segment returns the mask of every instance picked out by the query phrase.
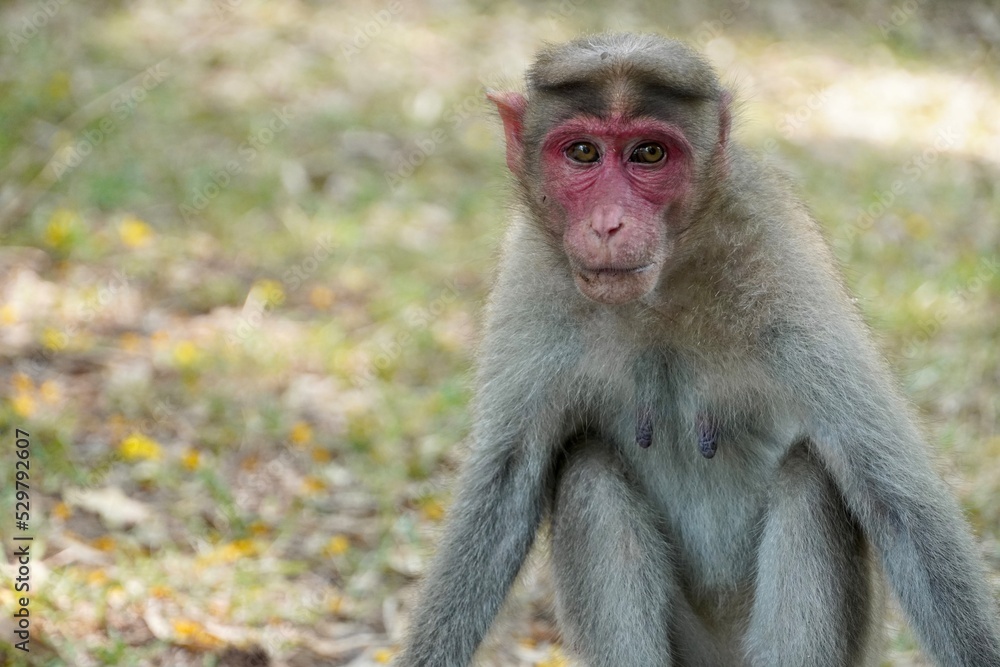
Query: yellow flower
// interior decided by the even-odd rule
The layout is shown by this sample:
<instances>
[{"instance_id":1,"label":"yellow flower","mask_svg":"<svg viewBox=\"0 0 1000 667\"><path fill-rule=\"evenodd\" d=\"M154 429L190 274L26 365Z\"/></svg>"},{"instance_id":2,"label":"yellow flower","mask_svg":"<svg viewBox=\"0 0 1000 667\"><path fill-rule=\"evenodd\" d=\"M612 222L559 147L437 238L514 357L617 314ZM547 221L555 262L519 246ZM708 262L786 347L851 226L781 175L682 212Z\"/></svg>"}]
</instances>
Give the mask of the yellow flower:
<instances>
[{"instance_id":1,"label":"yellow flower","mask_svg":"<svg viewBox=\"0 0 1000 667\"><path fill-rule=\"evenodd\" d=\"M15 324L18 320L17 312L13 305L9 304L6 304L0 308L0 323L7 325Z\"/></svg>"},{"instance_id":2,"label":"yellow flower","mask_svg":"<svg viewBox=\"0 0 1000 667\"><path fill-rule=\"evenodd\" d=\"M179 366L186 367L191 367L200 359L200 353L193 342L184 340L177 343L173 349L173 359Z\"/></svg>"},{"instance_id":3,"label":"yellow flower","mask_svg":"<svg viewBox=\"0 0 1000 667\"><path fill-rule=\"evenodd\" d=\"M36 405L34 398L28 394L17 394L12 401L12 407L17 414L22 417L29 418L35 413Z\"/></svg>"},{"instance_id":4,"label":"yellow flower","mask_svg":"<svg viewBox=\"0 0 1000 667\"><path fill-rule=\"evenodd\" d=\"M334 293L330 288L323 286L314 286L310 292L309 297L310 302L313 307L318 310L326 310L330 308L334 300Z\"/></svg>"},{"instance_id":5,"label":"yellow flower","mask_svg":"<svg viewBox=\"0 0 1000 667\"><path fill-rule=\"evenodd\" d=\"M348 601L343 595L335 594L328 599L327 606L328 611L333 614L339 614L344 611Z\"/></svg>"},{"instance_id":6,"label":"yellow flower","mask_svg":"<svg viewBox=\"0 0 1000 667\"><path fill-rule=\"evenodd\" d=\"M32 379L26 374L19 372L20 373L15 373L12 379L12 384L16 392L26 393L31 391L35 388Z\"/></svg>"},{"instance_id":7,"label":"yellow flower","mask_svg":"<svg viewBox=\"0 0 1000 667\"><path fill-rule=\"evenodd\" d=\"M381 648L373 651L373 660L380 664L387 664L391 661L395 654L395 652L387 648Z\"/></svg>"},{"instance_id":8,"label":"yellow flower","mask_svg":"<svg viewBox=\"0 0 1000 667\"><path fill-rule=\"evenodd\" d=\"M119 447L124 457L131 460L140 459L159 460L162 456L161 446L154 440L143 434L134 432L122 441Z\"/></svg>"},{"instance_id":9,"label":"yellow flower","mask_svg":"<svg viewBox=\"0 0 1000 667\"><path fill-rule=\"evenodd\" d=\"M240 539L231 543L231 547L242 556L248 556L256 554L258 550L255 542L251 539Z\"/></svg>"},{"instance_id":10,"label":"yellow flower","mask_svg":"<svg viewBox=\"0 0 1000 667\"><path fill-rule=\"evenodd\" d=\"M282 304L285 300L285 293L282 284L276 281L266 279L257 281L253 286L252 291L256 291L259 297L263 299L268 306L276 306Z\"/></svg>"},{"instance_id":11,"label":"yellow flower","mask_svg":"<svg viewBox=\"0 0 1000 667\"><path fill-rule=\"evenodd\" d=\"M45 348L54 351L58 351L67 347L69 340L68 336L61 331L51 328L47 328L42 332L41 342Z\"/></svg>"},{"instance_id":12,"label":"yellow flower","mask_svg":"<svg viewBox=\"0 0 1000 667\"><path fill-rule=\"evenodd\" d=\"M76 213L66 208L59 208L52 214L46 227L44 238L50 246L58 248L68 245L74 235L79 223L79 219Z\"/></svg>"},{"instance_id":13,"label":"yellow flower","mask_svg":"<svg viewBox=\"0 0 1000 667\"><path fill-rule=\"evenodd\" d=\"M98 569L87 574L87 582L91 585L97 587L101 586L108 582L109 579L106 573L102 570Z\"/></svg>"},{"instance_id":14,"label":"yellow flower","mask_svg":"<svg viewBox=\"0 0 1000 667\"><path fill-rule=\"evenodd\" d=\"M146 223L140 219L133 216L126 216L119 226L119 235L123 243L127 246L133 248L143 247L150 243L154 235L152 228Z\"/></svg>"},{"instance_id":15,"label":"yellow flower","mask_svg":"<svg viewBox=\"0 0 1000 667\"><path fill-rule=\"evenodd\" d=\"M140 336L132 332L126 332L119 337L119 346L123 351L130 352L136 352L139 350L142 340Z\"/></svg>"},{"instance_id":16,"label":"yellow flower","mask_svg":"<svg viewBox=\"0 0 1000 667\"><path fill-rule=\"evenodd\" d=\"M347 552L350 547L350 539L343 535L334 535L328 542L324 550L329 555L334 556L341 555Z\"/></svg>"},{"instance_id":17,"label":"yellow flower","mask_svg":"<svg viewBox=\"0 0 1000 667\"><path fill-rule=\"evenodd\" d=\"M116 542L112 536L104 535L92 540L92 546L100 551L109 552L115 551L116 546Z\"/></svg>"},{"instance_id":18,"label":"yellow flower","mask_svg":"<svg viewBox=\"0 0 1000 667\"><path fill-rule=\"evenodd\" d=\"M258 550L256 545L252 539L241 539L233 542L224 544L211 552L199 558L199 561L205 564L230 563L245 557L251 556L256 554Z\"/></svg>"},{"instance_id":19,"label":"yellow flower","mask_svg":"<svg viewBox=\"0 0 1000 667\"><path fill-rule=\"evenodd\" d=\"M69 94L70 90L70 77L68 72L64 71L57 71L51 77L48 83L48 93L50 97L57 100L66 98Z\"/></svg>"},{"instance_id":20,"label":"yellow flower","mask_svg":"<svg viewBox=\"0 0 1000 667\"><path fill-rule=\"evenodd\" d=\"M326 490L326 485L322 480L309 474L303 481L304 492L308 494L314 494L322 492Z\"/></svg>"},{"instance_id":21,"label":"yellow flower","mask_svg":"<svg viewBox=\"0 0 1000 667\"><path fill-rule=\"evenodd\" d=\"M181 460L182 465L188 470L193 471L199 467L200 461L200 452L197 450L189 447L184 453Z\"/></svg>"},{"instance_id":22,"label":"yellow flower","mask_svg":"<svg viewBox=\"0 0 1000 667\"><path fill-rule=\"evenodd\" d=\"M224 643L219 638L212 634L203 626L197 622L189 619L179 618L172 621L175 639L178 643L186 646L211 648L220 646Z\"/></svg>"},{"instance_id":23,"label":"yellow flower","mask_svg":"<svg viewBox=\"0 0 1000 667\"><path fill-rule=\"evenodd\" d=\"M317 493L321 493L326 490L326 483L320 478L313 475L306 475L302 482L302 491L310 495Z\"/></svg>"},{"instance_id":24,"label":"yellow flower","mask_svg":"<svg viewBox=\"0 0 1000 667\"><path fill-rule=\"evenodd\" d=\"M431 497L423 499L420 503L420 508L424 516L429 519L436 522L441 520L444 516L444 509L442 504L439 499Z\"/></svg>"},{"instance_id":25,"label":"yellow flower","mask_svg":"<svg viewBox=\"0 0 1000 667\"><path fill-rule=\"evenodd\" d=\"M289 437L292 443L298 445L302 445L308 443L312 440L312 430L308 423L300 421L293 425Z\"/></svg>"},{"instance_id":26,"label":"yellow flower","mask_svg":"<svg viewBox=\"0 0 1000 667\"><path fill-rule=\"evenodd\" d=\"M68 518L72 515L72 510L67 504L63 502L59 502L52 508L52 513L56 518L64 520Z\"/></svg>"},{"instance_id":27,"label":"yellow flower","mask_svg":"<svg viewBox=\"0 0 1000 667\"><path fill-rule=\"evenodd\" d=\"M551 647L549 656L537 664L537 667L569 667L569 662L559 647Z\"/></svg>"},{"instance_id":28,"label":"yellow flower","mask_svg":"<svg viewBox=\"0 0 1000 667\"><path fill-rule=\"evenodd\" d=\"M195 633L200 627L196 622L186 619L174 619L173 624L174 631L178 636L178 638Z\"/></svg>"}]
</instances>

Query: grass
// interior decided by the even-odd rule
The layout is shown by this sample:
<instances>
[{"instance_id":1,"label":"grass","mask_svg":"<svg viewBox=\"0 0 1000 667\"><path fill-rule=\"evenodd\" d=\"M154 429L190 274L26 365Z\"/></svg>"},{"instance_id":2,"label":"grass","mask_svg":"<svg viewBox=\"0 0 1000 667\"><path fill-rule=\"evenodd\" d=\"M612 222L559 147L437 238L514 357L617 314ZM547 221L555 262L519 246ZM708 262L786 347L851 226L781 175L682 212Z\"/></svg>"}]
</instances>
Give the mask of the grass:
<instances>
[{"instance_id":1,"label":"grass","mask_svg":"<svg viewBox=\"0 0 1000 667\"><path fill-rule=\"evenodd\" d=\"M16 665L212 665L238 659L225 648L260 645L276 658L298 664L384 664L395 652L415 581L431 553L469 426L470 377L480 317L504 226L506 192L502 137L482 89L515 85L537 46L595 29L646 29L685 37L704 50L738 92L743 113L735 135L789 172L821 222L908 395L918 404L988 560L995 585L1000 578L1000 310L997 73L985 56L992 37L938 3L925 3L885 35L878 24L894 14L889 2L779 6L772 14L742 3L682 2L667 10L620 2L613 17L585 5L455 2L445 14L426 3L338 5L222 1L175 5L92 3L8 3L0 12L9 31L0 55L0 326L0 430L11 444L15 427L31 433L32 652L13 651L9 623L0 622L0 659ZM566 665L551 618L545 568L531 567L487 659L502 665ZM893 622L888 665L922 664L914 641L901 622ZM7 620L17 601L7 582L0 599ZM4 471L13 469L13 444L0 448ZM3 519L0 536L12 546L13 520ZM2 494L3 517L12 517L14 494Z\"/></svg>"}]
</instances>

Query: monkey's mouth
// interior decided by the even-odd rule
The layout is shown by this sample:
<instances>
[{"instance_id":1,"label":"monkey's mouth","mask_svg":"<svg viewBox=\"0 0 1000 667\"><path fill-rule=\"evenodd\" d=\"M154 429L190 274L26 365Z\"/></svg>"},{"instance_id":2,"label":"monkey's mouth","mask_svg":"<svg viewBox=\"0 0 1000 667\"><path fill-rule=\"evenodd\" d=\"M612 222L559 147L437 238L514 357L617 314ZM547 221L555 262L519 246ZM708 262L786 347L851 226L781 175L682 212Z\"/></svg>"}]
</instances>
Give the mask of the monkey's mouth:
<instances>
[{"instance_id":1,"label":"monkey's mouth","mask_svg":"<svg viewBox=\"0 0 1000 667\"><path fill-rule=\"evenodd\" d=\"M575 273L576 286L584 296L596 302L611 305L627 303L648 293L655 285L658 273L656 262L639 266L578 267Z\"/></svg>"},{"instance_id":2,"label":"monkey's mouth","mask_svg":"<svg viewBox=\"0 0 1000 667\"><path fill-rule=\"evenodd\" d=\"M654 267L653 262L645 265L636 267L596 267L592 268L582 267L578 269L579 274L586 280L607 276L608 277L632 275L642 273Z\"/></svg>"}]
</instances>

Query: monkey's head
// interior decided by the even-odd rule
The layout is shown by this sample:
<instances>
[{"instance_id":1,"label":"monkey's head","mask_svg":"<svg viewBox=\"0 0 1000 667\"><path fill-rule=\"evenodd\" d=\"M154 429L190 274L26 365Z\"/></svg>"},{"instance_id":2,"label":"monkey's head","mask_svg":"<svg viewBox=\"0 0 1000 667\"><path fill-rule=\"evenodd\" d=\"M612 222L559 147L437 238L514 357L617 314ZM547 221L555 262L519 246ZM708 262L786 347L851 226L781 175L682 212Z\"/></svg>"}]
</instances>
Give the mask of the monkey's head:
<instances>
[{"instance_id":1,"label":"monkey's head","mask_svg":"<svg viewBox=\"0 0 1000 667\"><path fill-rule=\"evenodd\" d=\"M487 96L497 105L505 130L508 166L517 178L532 214L561 242L578 290L586 297L602 304L623 304L653 291L674 255L679 234L689 225L690 214L714 176L725 171L725 151L729 126L729 95L721 88L711 67L696 53L679 42L655 36L605 35L583 38L542 52L528 74L528 93L490 92Z\"/></svg>"}]
</instances>

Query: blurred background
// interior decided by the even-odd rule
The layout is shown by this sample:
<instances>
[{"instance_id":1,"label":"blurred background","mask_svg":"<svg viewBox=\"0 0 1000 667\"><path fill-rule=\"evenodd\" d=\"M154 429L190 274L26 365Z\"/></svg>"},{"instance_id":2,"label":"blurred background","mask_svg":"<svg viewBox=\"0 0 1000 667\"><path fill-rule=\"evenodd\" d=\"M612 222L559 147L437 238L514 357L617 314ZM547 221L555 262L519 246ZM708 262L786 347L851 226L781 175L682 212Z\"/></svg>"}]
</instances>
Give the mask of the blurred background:
<instances>
[{"instance_id":1,"label":"blurred background","mask_svg":"<svg viewBox=\"0 0 1000 667\"><path fill-rule=\"evenodd\" d=\"M710 57L741 103L735 137L790 174L821 223L906 393L920 406L944 475L960 497L1000 589L1000 11L995 3L904 0L807 2L742 0L504 2L449 0L350 2L231 0L165 2L37 0L6 2L0 8L0 484L0 665L263 665L360 665L388 664L397 650L415 585L433 549L469 426L470 379L480 317L503 231L508 190L500 125L484 98L484 89L519 87L532 54L545 43L603 30L653 31L687 40ZM529 566L482 660L491 666L569 665L554 625L548 573L538 556ZM14 536L31 535L31 653L14 650ZM15 428L30 434L30 524L25 532L14 522ZM890 623L888 665L925 665L910 632L896 615Z\"/></svg>"}]
</instances>

